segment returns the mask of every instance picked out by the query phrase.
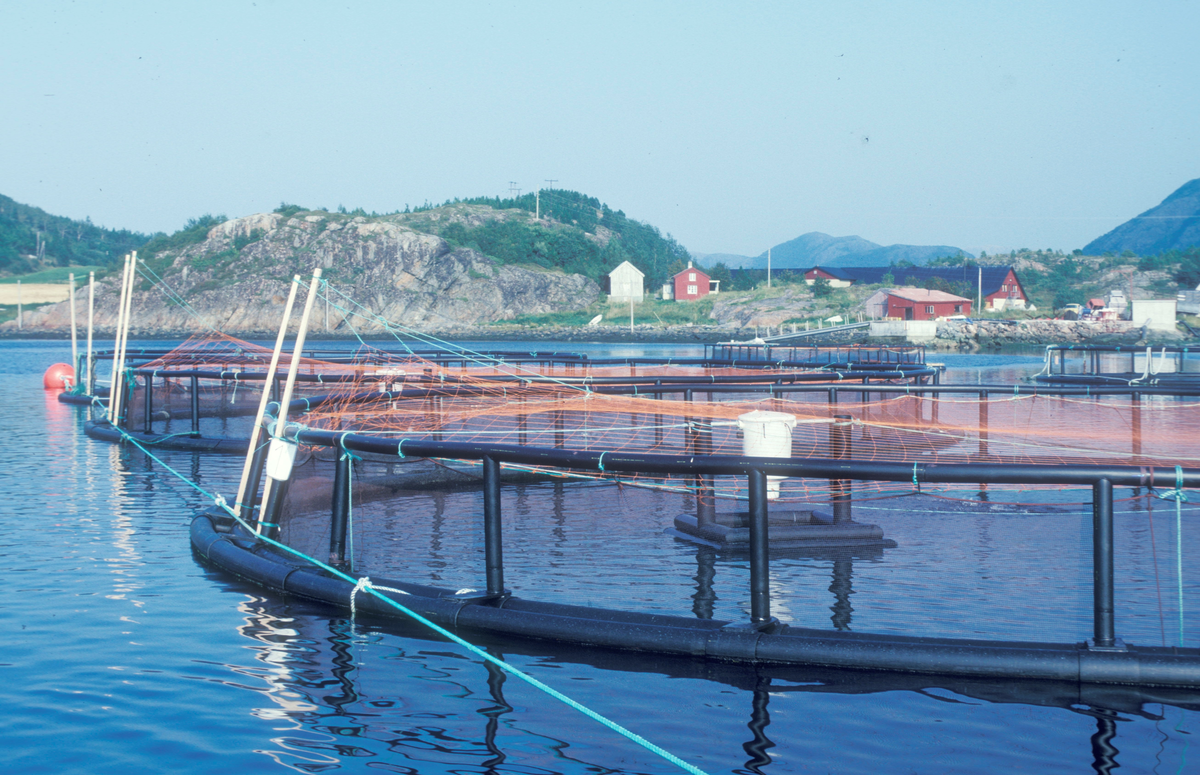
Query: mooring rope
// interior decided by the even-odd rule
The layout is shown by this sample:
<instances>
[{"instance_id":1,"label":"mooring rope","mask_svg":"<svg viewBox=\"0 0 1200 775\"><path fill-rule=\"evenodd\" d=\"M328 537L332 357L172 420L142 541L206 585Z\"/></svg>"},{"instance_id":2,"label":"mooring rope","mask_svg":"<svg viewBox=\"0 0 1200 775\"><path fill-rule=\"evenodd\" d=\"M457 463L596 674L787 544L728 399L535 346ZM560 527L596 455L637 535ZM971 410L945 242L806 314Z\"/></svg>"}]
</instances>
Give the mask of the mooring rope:
<instances>
[{"instance_id":1,"label":"mooring rope","mask_svg":"<svg viewBox=\"0 0 1200 775\"><path fill-rule=\"evenodd\" d=\"M365 591L414 620L461 646L470 652L528 683L541 691L693 775L707 775L707 773L640 736L616 722L585 706L516 667L494 656L387 596L384 591L406 592L372 585L368 577L356 578L336 568L265 535L257 534L256 539L292 555L354 585L349 598L353 617L355 595L360 591ZM213 495L156 456L122 429L116 428L122 436L169 472L211 500L250 533L255 533L254 529L246 523L234 508L230 507L222 495Z\"/></svg>"},{"instance_id":2,"label":"mooring rope","mask_svg":"<svg viewBox=\"0 0 1200 775\"><path fill-rule=\"evenodd\" d=\"M1184 605L1182 567L1182 503L1188 501L1183 489L1183 475L1181 466L1175 465L1176 483L1175 489L1160 493L1158 497L1165 500L1174 500L1176 504L1176 563L1178 598L1178 630L1180 647L1184 646Z\"/></svg>"}]
</instances>

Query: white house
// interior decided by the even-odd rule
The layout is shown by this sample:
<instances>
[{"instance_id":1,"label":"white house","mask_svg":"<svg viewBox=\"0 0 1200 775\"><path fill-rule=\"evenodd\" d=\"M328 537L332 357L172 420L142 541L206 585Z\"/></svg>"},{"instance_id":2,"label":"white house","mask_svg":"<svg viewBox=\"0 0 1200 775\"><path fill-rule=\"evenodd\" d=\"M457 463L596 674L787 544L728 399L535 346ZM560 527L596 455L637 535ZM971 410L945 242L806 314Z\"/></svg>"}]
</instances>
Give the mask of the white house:
<instances>
[{"instance_id":1,"label":"white house","mask_svg":"<svg viewBox=\"0 0 1200 775\"><path fill-rule=\"evenodd\" d=\"M632 301L640 303L644 296L643 282L644 274L628 261L624 261L609 273L609 302L627 302Z\"/></svg>"}]
</instances>

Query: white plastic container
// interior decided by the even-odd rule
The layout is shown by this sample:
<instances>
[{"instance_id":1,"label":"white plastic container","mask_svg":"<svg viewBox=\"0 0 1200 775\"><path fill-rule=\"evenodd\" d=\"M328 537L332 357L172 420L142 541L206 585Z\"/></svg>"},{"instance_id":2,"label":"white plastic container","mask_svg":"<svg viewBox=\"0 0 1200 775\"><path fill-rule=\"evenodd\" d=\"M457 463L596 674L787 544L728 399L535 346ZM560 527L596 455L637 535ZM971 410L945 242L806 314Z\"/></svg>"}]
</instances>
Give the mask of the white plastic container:
<instances>
[{"instance_id":1,"label":"white plastic container","mask_svg":"<svg viewBox=\"0 0 1200 775\"><path fill-rule=\"evenodd\" d=\"M778 412L756 410L739 416L738 425L743 434L743 452L744 456L783 458L791 458L793 428L798 424L795 415ZM767 476L767 496L769 500L777 499L780 494L780 483L785 477Z\"/></svg>"}]
</instances>

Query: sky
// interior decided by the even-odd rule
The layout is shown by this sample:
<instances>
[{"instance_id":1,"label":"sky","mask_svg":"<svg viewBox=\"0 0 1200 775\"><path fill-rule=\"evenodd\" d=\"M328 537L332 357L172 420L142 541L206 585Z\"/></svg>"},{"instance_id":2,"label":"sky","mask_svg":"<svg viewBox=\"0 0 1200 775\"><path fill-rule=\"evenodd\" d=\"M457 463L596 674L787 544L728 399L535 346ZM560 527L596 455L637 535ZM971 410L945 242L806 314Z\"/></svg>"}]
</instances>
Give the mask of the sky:
<instances>
[{"instance_id":1,"label":"sky","mask_svg":"<svg viewBox=\"0 0 1200 775\"><path fill-rule=\"evenodd\" d=\"M858 236L882 244L937 244L993 253L1022 248L1074 250L1148 208L1200 173L1200 2L1019 2L544 2L70 2L6 0L0 32L0 193L52 213L145 232L174 231L205 212L235 217L272 210L281 203L387 212L428 202L554 187L584 192L671 235L693 252L753 255L809 231Z\"/></svg>"}]
</instances>

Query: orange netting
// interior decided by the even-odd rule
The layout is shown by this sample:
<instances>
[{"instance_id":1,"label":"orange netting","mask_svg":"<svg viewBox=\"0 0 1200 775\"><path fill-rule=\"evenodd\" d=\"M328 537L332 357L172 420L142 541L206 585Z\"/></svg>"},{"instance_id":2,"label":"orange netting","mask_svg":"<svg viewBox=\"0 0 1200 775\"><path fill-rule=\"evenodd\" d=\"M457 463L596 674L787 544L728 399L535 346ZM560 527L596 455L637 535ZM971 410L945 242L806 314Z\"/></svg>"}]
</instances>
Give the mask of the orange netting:
<instances>
[{"instance_id":1,"label":"orange netting","mask_svg":"<svg viewBox=\"0 0 1200 775\"><path fill-rule=\"evenodd\" d=\"M750 387L735 393L707 393L697 384L691 401L679 400L680 394L664 397L605 394L571 380L585 377L658 378L705 377L719 383L723 377L756 376L769 383L778 371L669 365L592 367L585 363L499 363L464 354L458 363L442 363L425 356L364 347L347 355L350 362L305 358L302 374L321 375L322 381L298 383L296 397L326 396L308 411L288 418L310 428L417 439L526 445L574 450L743 455L738 417L756 409L794 415L791 450L795 458L849 457L855 460L929 464L948 463L1120 464L1152 467L1195 466L1200 459L1198 402L1171 398L1016 396L980 398L956 394L897 395L830 404L825 389L839 378L813 384L813 391L771 397ZM145 365L150 369L263 370L270 357L269 349L225 337L194 338L174 352ZM807 498L826 489L825 482L790 479L783 486L783 498ZM232 403L247 409L263 383L243 384L241 398L231 401L228 379L217 391L227 414ZM847 415L853 423L847 442L834 434L833 418ZM894 483L861 484L856 489L895 490ZM415 395L381 396L380 391L402 389ZM621 474L622 481L636 481L637 475ZM522 378L500 382L499 376Z\"/></svg>"}]
</instances>

